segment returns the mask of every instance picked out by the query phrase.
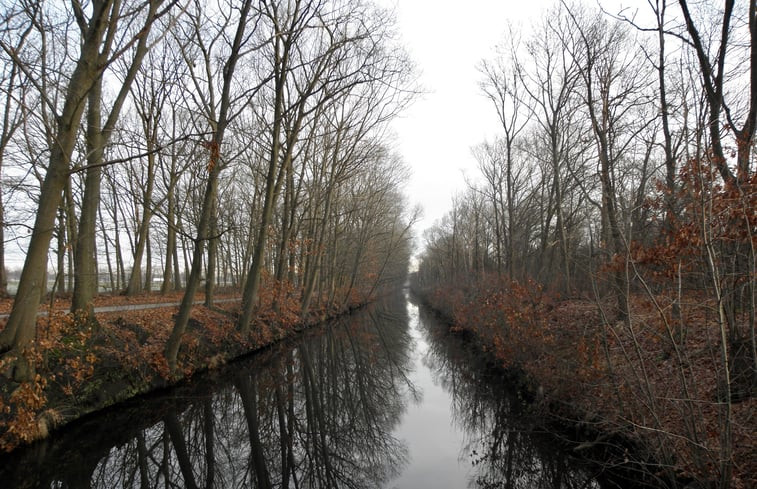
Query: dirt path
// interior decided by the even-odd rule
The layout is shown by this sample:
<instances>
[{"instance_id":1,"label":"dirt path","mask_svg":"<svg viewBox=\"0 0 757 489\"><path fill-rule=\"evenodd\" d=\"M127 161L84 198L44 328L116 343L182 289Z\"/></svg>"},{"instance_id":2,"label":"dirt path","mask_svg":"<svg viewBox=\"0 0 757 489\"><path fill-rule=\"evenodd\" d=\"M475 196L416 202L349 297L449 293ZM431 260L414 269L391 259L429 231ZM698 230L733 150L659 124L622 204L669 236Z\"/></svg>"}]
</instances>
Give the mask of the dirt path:
<instances>
[{"instance_id":1,"label":"dirt path","mask_svg":"<svg viewBox=\"0 0 757 489\"><path fill-rule=\"evenodd\" d=\"M151 309L172 307L176 307L180 305L180 302L160 302L156 303L132 304L123 304L107 306L99 306L94 308L95 314L100 313L106 313L124 311L131 311ZM216 299L213 303L226 303L238 301L241 301L241 297L236 298L228 298ZM0 313L0 320L9 318L9 313ZM47 310L38 312L38 316L45 316L48 314ZM193 302L194 305L202 304L204 300L198 300ZM65 312L69 310L66 308L60 308L55 311Z\"/></svg>"}]
</instances>

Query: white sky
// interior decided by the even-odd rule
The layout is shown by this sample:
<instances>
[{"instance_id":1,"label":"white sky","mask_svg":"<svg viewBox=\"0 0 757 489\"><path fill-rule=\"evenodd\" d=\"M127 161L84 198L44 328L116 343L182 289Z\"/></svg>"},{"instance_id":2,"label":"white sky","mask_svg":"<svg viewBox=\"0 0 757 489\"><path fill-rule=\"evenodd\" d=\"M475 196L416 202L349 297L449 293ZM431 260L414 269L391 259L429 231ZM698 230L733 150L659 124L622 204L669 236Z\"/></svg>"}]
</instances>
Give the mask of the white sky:
<instances>
[{"instance_id":1,"label":"white sky","mask_svg":"<svg viewBox=\"0 0 757 489\"><path fill-rule=\"evenodd\" d=\"M465 177L474 180L478 178L477 165L470 148L486 140L490 141L501 132L495 109L478 88L481 76L476 67L481 61L495 57L497 45L507 46L508 21L516 28L522 28L523 38L527 37L531 27L549 9L560 0L392 0L376 0L379 4L395 9L400 34L405 46L421 73L420 82L427 93L414 103L393 126L398 138L398 151L414 173L406 188L411 205L421 204L424 218L415 226L417 253L424 247L423 231L432 226L451 209L452 197L466 189ZM633 12L649 10L644 0L583 0L588 5L598 5L610 11L620 12L625 4Z\"/></svg>"},{"instance_id":2,"label":"white sky","mask_svg":"<svg viewBox=\"0 0 757 489\"><path fill-rule=\"evenodd\" d=\"M504 44L507 23L530 25L533 19L553 4L554 0L531 0L523 1L501 0L381 0L381 4L394 5L402 40L421 73L420 82L427 93L414 103L394 125L398 138L399 151L414 173L406 189L411 202L420 204L424 210L424 218L416 227L416 235L421 239L423 230L431 226L450 209L453 195L465 189L464 175L474 177L477 171L471 148L486 139L491 140L498 132L499 124L494 107L483 96L478 85L481 77L476 67L482 59L494 57L496 44Z\"/></svg>"}]
</instances>

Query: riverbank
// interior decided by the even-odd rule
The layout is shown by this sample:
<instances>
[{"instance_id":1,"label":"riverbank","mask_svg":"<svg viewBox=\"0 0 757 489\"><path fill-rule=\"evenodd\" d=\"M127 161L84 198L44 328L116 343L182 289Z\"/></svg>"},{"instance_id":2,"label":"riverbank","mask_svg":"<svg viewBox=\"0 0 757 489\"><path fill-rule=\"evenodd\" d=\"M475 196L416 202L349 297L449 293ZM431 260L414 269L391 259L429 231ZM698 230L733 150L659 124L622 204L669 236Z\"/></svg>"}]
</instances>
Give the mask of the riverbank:
<instances>
[{"instance_id":1,"label":"riverbank","mask_svg":"<svg viewBox=\"0 0 757 489\"><path fill-rule=\"evenodd\" d=\"M51 431L89 414L137 396L177 384L202 371L215 368L231 360L260 350L302 330L360 307L362 303L351 304L341 309L313 309L303 320L294 307L280 306L275 313L270 305L261 309L248 336L243 338L236 330L236 318L240 307L239 294L228 292L217 296L211 309L199 303L193 307L190 321L179 351L177 372L171 373L163 355L164 347L172 328L178 307L174 304L177 297L152 294L132 297L116 296L100 296L94 306L107 310L96 314L96 322L83 321L66 312L67 301L62 299L41 310L45 314L38 317L36 347L32 353L36 366L35 382L17 384L0 375L0 451L11 451L16 447L48 436ZM0 320L0 331L5 325L7 317ZM201 301L205 298L199 293L195 300ZM0 361L0 372L6 368ZM0 311L4 310L6 304L0 304ZM151 308L139 307L151 303Z\"/></svg>"},{"instance_id":2,"label":"riverbank","mask_svg":"<svg viewBox=\"0 0 757 489\"><path fill-rule=\"evenodd\" d=\"M755 399L748 397L730 405L730 441L722 435L723 401L719 394L713 348L717 351L717 339L712 337L707 320L689 321L687 332L690 346L685 365L681 365L674 352L666 348L664 338L650 326L649 311L644 315L645 304L640 300L634 302L635 322L612 324L604 319L596 302L583 299L559 300L552 298L534 283L504 287L499 284L456 284L452 286L415 291L416 295L450 324L450 329L469 336L504 369L521 371L534 405L558 423L572 425L590 434L593 439L575 449L581 450L614 445L620 449L618 457L605 463L627 468L632 473L643 469L651 482L659 487L683 486L748 488L757 486L757 461L755 457ZM723 456L730 458L728 480L722 481ZM626 451L622 446L637 447Z\"/></svg>"},{"instance_id":3,"label":"riverbank","mask_svg":"<svg viewBox=\"0 0 757 489\"><path fill-rule=\"evenodd\" d=\"M434 489L514 487L631 489L624 485L613 484L612 474L592 462L593 451L577 451L562 439L570 434L547 432L518 389L470 341L450 332L431 310L397 293L352 313L309 329L256 353L191 378L178 386L136 398L78 421L42 441L0 458L0 480L8 487L89 487L100 489L119 487L289 487L293 484L314 489L332 489L336 487Z\"/></svg>"}]
</instances>

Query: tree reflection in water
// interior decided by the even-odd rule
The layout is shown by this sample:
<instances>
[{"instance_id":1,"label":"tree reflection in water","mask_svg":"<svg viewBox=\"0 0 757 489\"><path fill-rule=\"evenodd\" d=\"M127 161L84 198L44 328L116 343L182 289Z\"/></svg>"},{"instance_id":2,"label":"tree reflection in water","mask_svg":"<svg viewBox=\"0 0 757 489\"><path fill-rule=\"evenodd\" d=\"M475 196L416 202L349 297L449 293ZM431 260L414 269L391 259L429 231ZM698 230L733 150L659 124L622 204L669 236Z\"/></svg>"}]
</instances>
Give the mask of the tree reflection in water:
<instances>
[{"instance_id":1,"label":"tree reflection in water","mask_svg":"<svg viewBox=\"0 0 757 489\"><path fill-rule=\"evenodd\" d=\"M487 367L479 354L464 347L462 339L450 337L445 326L439 324L433 316L421 308L419 325L426 337L429 345L424 362L432 372L434 378L451 396L453 420L464 435L465 443L460 456L469 459L472 468L468 486L474 488L573 489L601 487L591 472L580 468L580 461L554 446L554 436L537 430L537 420L527 412L527 406L514 389L505 383L500 372Z\"/></svg>"},{"instance_id":2,"label":"tree reflection in water","mask_svg":"<svg viewBox=\"0 0 757 489\"><path fill-rule=\"evenodd\" d=\"M392 302L380 304L304 335L293 344L280 346L211 374L212 380L179 390L170 397L144 401L135 409L122 409L107 419L100 418L67 431L62 436L19 453L1 464L0 479L8 484L2 487L92 487L96 488L141 487L233 488L238 487L367 488L382 487L402 470L407 460L407 447L393 434L406 408L408 383L410 337L407 328L407 311L402 296ZM231 382L222 387L209 385L227 379Z\"/></svg>"},{"instance_id":3,"label":"tree reflection in water","mask_svg":"<svg viewBox=\"0 0 757 489\"><path fill-rule=\"evenodd\" d=\"M398 476L409 463L409 449L402 437L410 436L400 422L410 402L418 404L412 409L444 409L438 402L450 402L453 422L465 438L460 467L445 467L463 475L469 470L470 488L584 488L599 487L585 471L575 469L577 461L555 450L548 440L531 432L530 418L507 385L481 365L480 355L468 354L465 345L421 310L419 328L429 346L424 354L411 336L407 299L396 297L255 355L212 372L160 396L140 400L82 422L50 439L0 459L0 487L5 488L244 488L366 488L395 487ZM423 370L413 373L412 368L429 369L449 397L427 406L410 378L431 382Z\"/></svg>"}]
</instances>

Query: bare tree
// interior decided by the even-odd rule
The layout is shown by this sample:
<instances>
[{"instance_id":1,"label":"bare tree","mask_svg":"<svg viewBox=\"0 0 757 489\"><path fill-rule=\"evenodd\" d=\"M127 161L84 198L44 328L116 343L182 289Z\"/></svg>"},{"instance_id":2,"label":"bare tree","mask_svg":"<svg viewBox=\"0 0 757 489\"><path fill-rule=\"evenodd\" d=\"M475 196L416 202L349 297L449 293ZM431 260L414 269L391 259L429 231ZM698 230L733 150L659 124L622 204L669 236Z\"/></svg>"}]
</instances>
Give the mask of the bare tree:
<instances>
[{"instance_id":1,"label":"bare tree","mask_svg":"<svg viewBox=\"0 0 757 489\"><path fill-rule=\"evenodd\" d=\"M524 88L531 100L539 136L542 140L543 154L536 157L544 160L551 173L550 193L554 195L555 232L560 251L564 287L568 292L571 288L571 261L574 250L571 242L570 215L575 211L569 207L572 176L582 173L575 165L583 149L581 144L583 128L578 122L578 101L576 95L578 89L579 73L577 60L562 48L560 39L569 29L568 20L560 9L555 9L555 13L539 24L538 33L531 37L526 44L527 55L533 60L532 69L523 71Z\"/></svg>"},{"instance_id":2,"label":"bare tree","mask_svg":"<svg viewBox=\"0 0 757 489\"><path fill-rule=\"evenodd\" d=\"M24 75L17 64L11 60L7 60L0 76L2 86L1 90L3 94L2 117L2 125L0 129L0 187L1 185L2 171L6 153L14 134L22 123L24 93L28 84L24 79ZM5 212L2 199L2 193L0 193L0 297L8 297L5 261ZM20 52L33 29L33 23L29 22L26 28L20 32L14 45L10 48L13 52ZM39 7L32 6L32 10Z\"/></svg>"},{"instance_id":3,"label":"bare tree","mask_svg":"<svg viewBox=\"0 0 757 489\"><path fill-rule=\"evenodd\" d=\"M160 16L170 10L177 0L168 2L167 6L161 11L163 0L155 0L148 4L143 32L134 36L137 41L132 58L127 64L120 89L111 107L106 120L102 123L102 92L103 78L102 73L96 80L88 95L88 106L86 136L87 144L87 162L85 182L75 256L75 270L74 293L72 299L72 311L83 311L89 319L93 319L92 300L98 289L99 283L95 252L95 242L97 215L100 201L100 184L106 146L119 118L121 110L144 58L150 48L148 36L152 26ZM97 59L97 64L107 64L111 47L105 47ZM115 39L115 31L109 37L111 44ZM85 26L80 20L80 29L84 30Z\"/></svg>"},{"instance_id":4,"label":"bare tree","mask_svg":"<svg viewBox=\"0 0 757 489\"><path fill-rule=\"evenodd\" d=\"M169 119L169 111L167 107L178 87L178 80L181 76L184 66L176 52L176 45L168 38L158 47L154 47L147 55L148 61L138 74L132 86L132 97L144 141L144 157L138 160L144 175L140 180L138 200L141 205L140 219L137 225L135 249L132 269L125 293L129 296L143 291L142 274L142 263L150 233L150 224L157 207L158 201L154 195L158 170L166 171L161 164L164 156L160 144L167 138L163 137L164 127L164 112ZM175 224L171 223L167 232L170 234L170 245L171 251L166 253L169 263L166 269L170 269L175 238ZM179 143L171 140L177 138L177 134L173 131L168 136L168 143L171 147ZM176 150L170 147L171 154L175 154ZM177 169L168 171L174 175ZM173 189L169 188L168 193L172 193ZM170 180L167 186L172 187ZM170 203L172 213L174 208ZM175 157L171 162L175 164ZM147 165L142 164L146 160Z\"/></svg>"},{"instance_id":5,"label":"bare tree","mask_svg":"<svg viewBox=\"0 0 757 489\"><path fill-rule=\"evenodd\" d=\"M234 106L235 101L249 97L248 91L244 89L242 97L231 92L238 81L235 77L238 63L242 57L250 52L251 33L246 29L251 22L254 31L254 20L250 15L253 0L245 0L240 7L235 28L231 16L227 17L216 34L217 39L224 39L226 29L232 28L234 32L224 61L221 75L222 83L221 93L216 108L213 84L208 76L208 87L199 87L201 78L193 76L198 96L202 99L206 94L211 98L203 101L211 127L211 137L205 144L209 152L208 173L193 251L191 269L175 324L165 349L165 354L170 370L175 370L181 338L188 322L196 290L199 285L205 241L214 237L207 234L211 229L211 221L216 208L218 177L225 166L221 152L227 127L239 109ZM206 18L203 14L203 8L198 2L195 6L195 14L192 18L193 40L205 54L205 62L204 69L210 70L213 62L211 51L204 51L205 46L200 27Z\"/></svg>"},{"instance_id":6,"label":"bare tree","mask_svg":"<svg viewBox=\"0 0 757 489\"><path fill-rule=\"evenodd\" d=\"M618 23L612 25L606 20L597 16L587 16L583 11L566 9L575 29L575 39L564 40L566 48L578 62L582 91L583 104L590 120L599 166L598 176L601 185L602 241L606 244L609 255L624 255L627 246L623 231L622 218L618 204L617 173L620 162L634 142L636 135L651 122L643 117L634 124L629 122L639 115L639 108L649 103L649 97L643 92L647 85L645 70L640 69L639 51L625 48L629 43L629 30ZM622 319L628 319L628 282L625 272L619 270L615 275L615 289L618 317Z\"/></svg>"},{"instance_id":7,"label":"bare tree","mask_svg":"<svg viewBox=\"0 0 757 489\"><path fill-rule=\"evenodd\" d=\"M273 70L269 132L271 136L265 183L262 217L255 241L254 250L243 293L243 307L238 323L239 331L248 332L257 305L265 251L274 210L289 165L304 127L326 105L355 86L381 80L388 72L379 68L387 57L382 42L387 36L387 14L362 4L335 2L331 5L308 2L294 2L288 11L273 3L264 5L263 11L270 28L275 34L270 45Z\"/></svg>"},{"instance_id":8,"label":"bare tree","mask_svg":"<svg viewBox=\"0 0 757 489\"><path fill-rule=\"evenodd\" d=\"M735 0L725 0L722 12L718 45L714 48L715 58L711 57L712 50L703 39L687 1L678 0L684 19L689 42L696 55L699 64L701 77L709 110L707 123L713 154L713 162L718 169L724 181L728 183L745 182L751 173L750 160L757 120L757 7L754 2L749 2L745 12L737 8ZM742 62L748 73L747 105L741 104L738 100L742 98L743 90L734 91L734 99L729 103L726 98L727 69L728 71L727 54L736 50L741 57L738 62ZM735 177L728 165L723 145L722 118L724 113L730 130L736 136L737 154L737 174ZM737 12L744 17L740 19L746 26L747 33L742 38L744 48L737 50L731 37L736 31L733 27L732 23ZM737 119L738 115L744 119L740 125Z\"/></svg>"},{"instance_id":9,"label":"bare tree","mask_svg":"<svg viewBox=\"0 0 757 489\"><path fill-rule=\"evenodd\" d=\"M131 10L117 2L109 0L93 0L89 17L78 2L72 2L72 11L81 31L81 45L78 57L67 86L65 98L59 113L56 106L49 107L56 115L55 143L51 146L48 166L40 192L37 215L12 311L7 324L0 336L0 349L6 351L11 348L18 356L13 376L18 380L28 380L33 374L33 367L24 359L22 352L34 338L37 309L42 297L44 287L43 278L46 270L47 252L61 195L69 176L71 155L79 130L81 117L87 98L108 65L107 61L121 56L130 46L147 38L154 19L151 15L146 16L144 26L134 37L122 39L122 45L112 52L118 32L119 21L123 15L137 16L143 12L141 8ZM21 70L29 69L18 56L14 56L14 62L18 63ZM10 47L4 45L3 50L9 53Z\"/></svg>"},{"instance_id":10,"label":"bare tree","mask_svg":"<svg viewBox=\"0 0 757 489\"><path fill-rule=\"evenodd\" d=\"M502 164L504 165L505 200L502 204L506 213L503 220L503 231L507 234L506 259L508 278L514 279L515 244L512 238L515 213L515 165L513 151L516 140L529 122L530 110L525 100L526 94L522 82L521 68L516 57L517 43L513 38L515 33L510 29L511 46L509 54L500 53L499 57L493 61L484 61L480 69L484 79L480 84L482 90L495 107L504 135L502 148L504 151Z\"/></svg>"}]
</instances>

